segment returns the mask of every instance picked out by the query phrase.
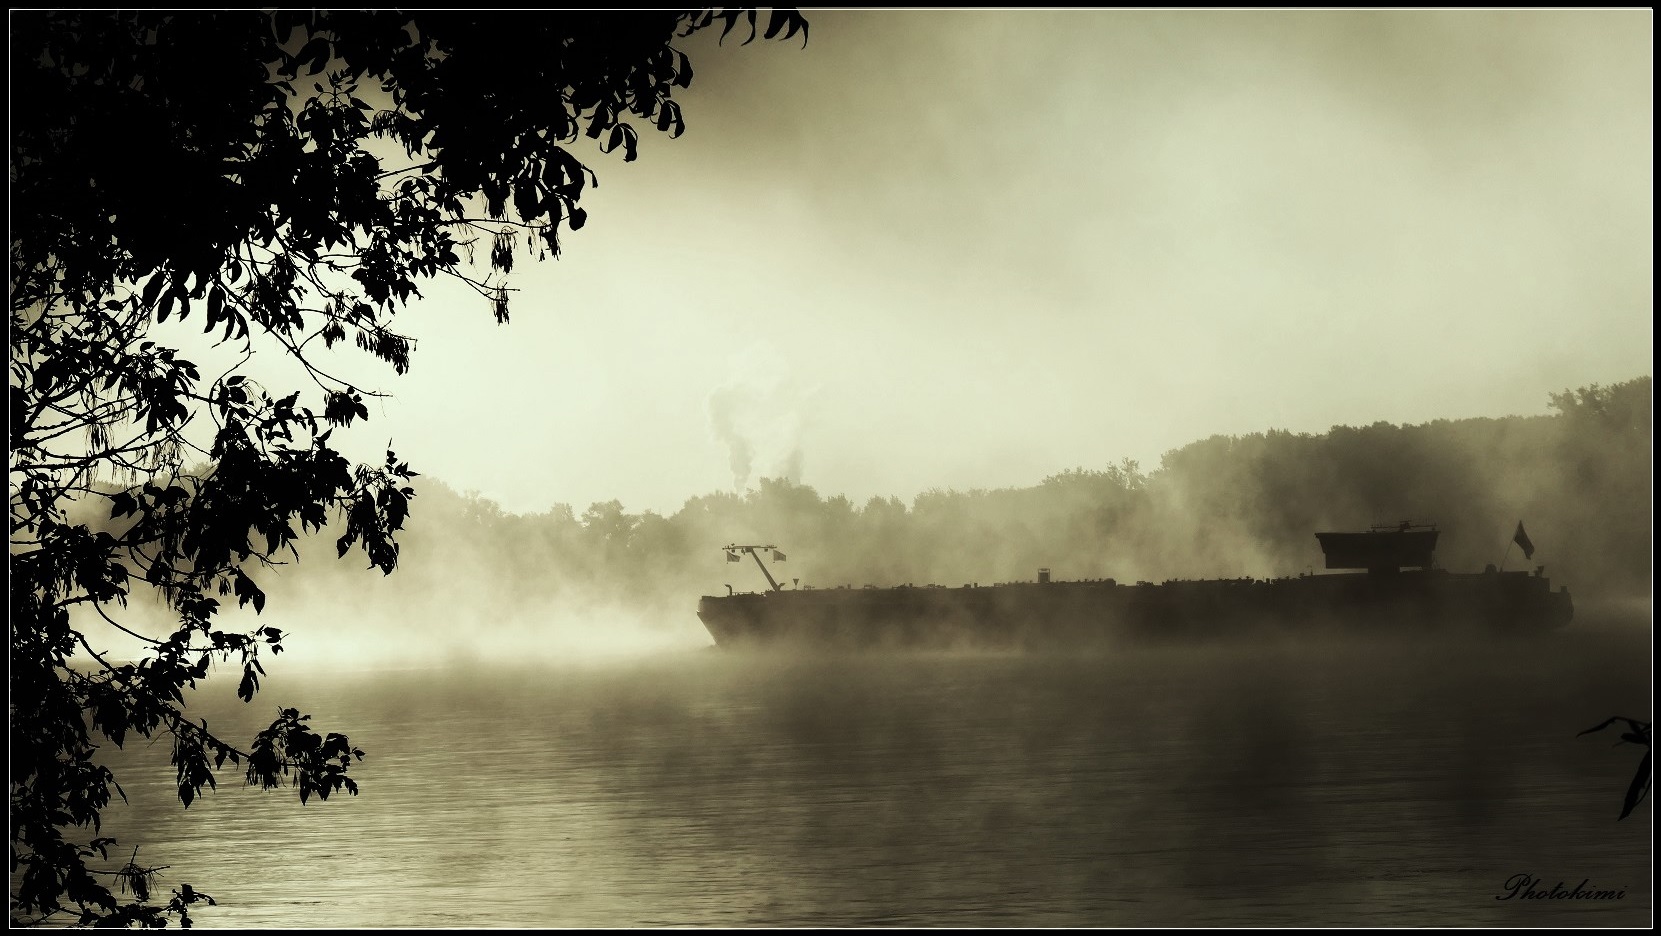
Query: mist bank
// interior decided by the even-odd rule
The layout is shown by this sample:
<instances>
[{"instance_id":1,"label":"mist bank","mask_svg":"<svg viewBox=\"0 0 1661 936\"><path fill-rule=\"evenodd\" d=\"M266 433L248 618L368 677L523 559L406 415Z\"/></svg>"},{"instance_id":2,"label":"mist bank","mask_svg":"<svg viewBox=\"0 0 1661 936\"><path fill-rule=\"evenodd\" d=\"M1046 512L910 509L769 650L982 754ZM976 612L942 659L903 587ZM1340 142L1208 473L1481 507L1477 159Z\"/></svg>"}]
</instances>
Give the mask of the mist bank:
<instances>
[{"instance_id":1,"label":"mist bank","mask_svg":"<svg viewBox=\"0 0 1661 936\"><path fill-rule=\"evenodd\" d=\"M1024 489L927 491L910 502L877 496L861 504L784 480L765 479L743 494L721 492L690 498L676 514L632 513L617 501L531 514L508 514L491 501L430 481L421 487L393 583L393 602L428 616L536 616L605 608L691 620L696 596L767 587L754 562L728 563L720 547L730 543L773 544L789 558L770 567L785 587L912 583L954 585L1030 579L1044 566L1057 578L1115 578L1124 581L1193 577L1288 575L1322 567L1315 533L1408 519L1440 525L1439 564L1454 571L1476 571L1489 562L1516 569L1540 566L1583 601L1628 600L1650 594L1651 476L1651 378L1551 395L1553 415L1335 427L1319 435L1277 431L1203 439L1168 453L1151 473L1133 463L1063 471ZM327 560L331 544L316 544L325 561L303 563L285 584L315 595L345 594L362 571ZM1531 561L1510 543L1519 520L1537 549Z\"/></svg>"},{"instance_id":2,"label":"mist bank","mask_svg":"<svg viewBox=\"0 0 1661 936\"><path fill-rule=\"evenodd\" d=\"M270 600L261 621L286 625L293 650L310 644L330 654L424 661L536 651L567 655L708 643L694 612L697 596L767 588L751 559L730 563L721 547L731 543L773 545L789 558L768 566L786 588L910 584L963 585L1034 579L1042 566L1057 579L1114 578L1123 581L1290 575L1323 567L1315 532L1406 520L1439 525L1438 563L1453 571L1478 571L1488 562L1519 570L1544 565L1555 584L1568 585L1581 609L1602 605L1648 606L1651 590L1651 378L1551 394L1553 414L1333 428L1318 435L1276 431L1203 439L1167 453L1152 472L1132 463L1061 471L1029 487L988 490L930 490L912 499L874 497L861 504L786 480L764 479L743 494L719 492L691 498L675 514L631 513L618 501L519 515L431 478L420 477L396 572L383 578L354 550L337 562L333 529L303 539L297 561L256 573ZM1520 520L1536 548L1530 561L1510 541Z\"/></svg>"}]
</instances>

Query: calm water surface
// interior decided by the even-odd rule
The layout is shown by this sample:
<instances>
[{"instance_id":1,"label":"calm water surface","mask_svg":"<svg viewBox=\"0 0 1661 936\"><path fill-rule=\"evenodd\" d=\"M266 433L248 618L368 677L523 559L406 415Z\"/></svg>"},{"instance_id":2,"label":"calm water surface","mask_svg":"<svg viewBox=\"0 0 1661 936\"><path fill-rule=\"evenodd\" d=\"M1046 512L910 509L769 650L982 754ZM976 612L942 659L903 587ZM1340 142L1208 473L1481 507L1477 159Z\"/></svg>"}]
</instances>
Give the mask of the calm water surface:
<instances>
[{"instance_id":1,"label":"calm water surface","mask_svg":"<svg viewBox=\"0 0 1661 936\"><path fill-rule=\"evenodd\" d=\"M699 651L584 667L527 665L301 678L279 666L252 707L234 700L234 676L194 705L216 730L245 743L279 704L303 707L321 730L345 730L370 756L353 770L363 794L300 806L293 793L242 788L236 773L186 812L176 800L165 741L112 755L132 805L110 811L105 832L143 846L140 857L221 900L196 914L198 926L447 926L890 925L1647 925L1651 918L1651 805L1613 821L1641 752L1574 733L1616 713L1648 718L1650 670L1648 636L1568 634L1502 646L1373 644L1140 650L1104 657L966 656L800 659ZM1495 900L1516 874L1625 892L1621 900Z\"/></svg>"}]
</instances>

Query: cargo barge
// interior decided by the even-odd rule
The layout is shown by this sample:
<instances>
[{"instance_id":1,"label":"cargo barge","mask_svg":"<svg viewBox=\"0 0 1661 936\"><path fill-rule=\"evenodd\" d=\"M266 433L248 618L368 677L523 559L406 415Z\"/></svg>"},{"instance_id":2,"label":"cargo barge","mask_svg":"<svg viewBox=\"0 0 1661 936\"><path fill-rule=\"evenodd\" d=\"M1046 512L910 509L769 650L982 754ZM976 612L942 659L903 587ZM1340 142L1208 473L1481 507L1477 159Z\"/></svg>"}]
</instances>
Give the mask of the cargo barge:
<instances>
[{"instance_id":1,"label":"cargo barge","mask_svg":"<svg viewBox=\"0 0 1661 936\"><path fill-rule=\"evenodd\" d=\"M1536 633L1566 626L1574 614L1568 587L1553 589L1541 566L1532 571L1503 571L1491 565L1481 572L1455 573L1435 567L1436 526L1404 522L1357 532L1316 533L1329 571L1274 579L1247 578L1124 583L1113 580L1053 581L1047 569L1040 569L1036 580L993 585L806 588L783 588L768 569L762 555L784 558L775 546L735 545L724 547L730 562L747 553L757 562L770 587L767 591L701 597L697 613L718 646L797 644L866 648L914 646L1069 647L1121 640L1199 640L1275 631L1303 633L1358 631L1377 633Z\"/></svg>"}]
</instances>

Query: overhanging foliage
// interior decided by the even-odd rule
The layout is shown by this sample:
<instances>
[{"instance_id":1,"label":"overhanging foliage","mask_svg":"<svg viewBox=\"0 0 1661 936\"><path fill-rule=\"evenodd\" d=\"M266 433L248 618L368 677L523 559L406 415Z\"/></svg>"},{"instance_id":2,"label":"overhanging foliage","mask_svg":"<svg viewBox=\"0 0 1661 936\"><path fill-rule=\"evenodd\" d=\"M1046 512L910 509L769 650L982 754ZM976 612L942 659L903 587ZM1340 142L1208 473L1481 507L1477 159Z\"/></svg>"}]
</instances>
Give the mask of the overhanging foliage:
<instances>
[{"instance_id":1,"label":"overhanging foliage","mask_svg":"<svg viewBox=\"0 0 1661 936\"><path fill-rule=\"evenodd\" d=\"M157 925L208 898L186 885L156 906L136 852L119 868L101 868L114 841L98 835L100 814L120 788L95 757L97 741L171 733L180 799L188 807L226 761L245 766L248 784L296 786L302 801L356 788L347 768L364 755L341 734L316 734L289 708L244 751L184 717L185 696L216 660L240 666L243 699L258 692L262 655L282 651L279 629L224 630L221 598L264 609L257 573L335 517L345 521L337 552L360 548L372 568L392 572L416 474L390 450L382 465L353 465L331 446L330 432L368 419L367 389L328 373L316 353L347 339L402 374L415 344L390 325L424 280L445 276L467 283L505 323L515 256L558 254L562 233L583 227L582 195L597 179L572 150L582 144L636 158L639 120L673 137L685 127L673 90L690 85L691 63L672 43L709 26L806 39L806 21L793 12L733 11L503 14L303 11L210 13L38 11L11 14L11 310L11 819L14 922L33 923L67 913L79 922ZM150 337L155 324L190 320L240 354L240 363L213 375ZM154 588L178 617L172 634L142 634L120 621L129 594ZM117 661L88 641L72 612L99 615L147 647L141 660ZM243 369L258 351L295 360L310 382L300 389L263 386ZM109 523L72 523L65 507L87 499L107 501ZM476 244L489 247L482 271L466 260Z\"/></svg>"}]
</instances>

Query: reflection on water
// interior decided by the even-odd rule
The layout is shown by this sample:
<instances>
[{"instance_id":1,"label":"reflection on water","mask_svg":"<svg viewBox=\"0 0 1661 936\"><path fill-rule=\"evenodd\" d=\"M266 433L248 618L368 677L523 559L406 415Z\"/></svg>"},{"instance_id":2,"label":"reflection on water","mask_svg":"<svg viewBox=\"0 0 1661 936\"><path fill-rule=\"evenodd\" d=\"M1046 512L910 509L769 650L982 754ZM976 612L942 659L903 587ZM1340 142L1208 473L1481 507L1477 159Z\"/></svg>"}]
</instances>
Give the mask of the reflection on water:
<instances>
[{"instance_id":1,"label":"reflection on water","mask_svg":"<svg viewBox=\"0 0 1661 936\"><path fill-rule=\"evenodd\" d=\"M1612 821L1639 753L1574 734L1614 713L1649 716L1648 637L1564 636L1497 647L1349 646L1140 650L1106 658L987 656L794 659L702 651L583 669L533 666L310 678L277 672L253 707L237 704L228 685L200 705L213 727L245 741L276 704L300 704L323 730L345 730L370 757L355 769L364 793L300 807L295 796L244 788L228 773L218 792L184 811L174 796L164 743L113 755L132 806L111 811L105 831L143 846L142 857L221 900L196 915L201 926L1061 925L1641 925L1650 922L1650 805L1622 824ZM1495 900L1517 873L1625 892L1622 900Z\"/></svg>"}]
</instances>

